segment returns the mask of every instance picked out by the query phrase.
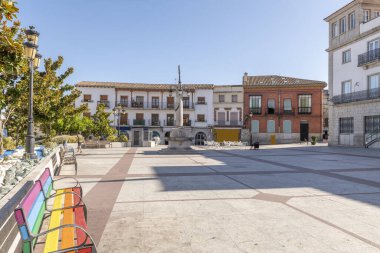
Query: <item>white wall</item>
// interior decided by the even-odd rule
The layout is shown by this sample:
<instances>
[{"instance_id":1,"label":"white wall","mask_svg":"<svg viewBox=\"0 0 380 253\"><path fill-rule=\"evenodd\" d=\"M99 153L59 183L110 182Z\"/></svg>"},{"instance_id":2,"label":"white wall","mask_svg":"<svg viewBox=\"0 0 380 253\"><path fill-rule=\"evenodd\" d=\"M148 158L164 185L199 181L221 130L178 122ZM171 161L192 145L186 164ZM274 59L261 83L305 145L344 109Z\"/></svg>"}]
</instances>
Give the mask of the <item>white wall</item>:
<instances>
[{"instance_id":1,"label":"white wall","mask_svg":"<svg viewBox=\"0 0 380 253\"><path fill-rule=\"evenodd\" d=\"M208 125L212 125L214 124L213 119L213 90L211 89L199 89L201 90L196 90L194 95L194 99L195 105L194 103L195 109L195 119L194 117L195 126L204 127ZM204 114L206 122L204 123L199 122L195 122L197 116L197 114ZM200 105L196 103L198 99L197 98L199 97L205 97L206 104L204 105Z\"/></svg>"},{"instance_id":2,"label":"white wall","mask_svg":"<svg viewBox=\"0 0 380 253\"><path fill-rule=\"evenodd\" d=\"M363 67L358 67L358 55L362 54L367 52L368 48L368 42L375 39L380 38L380 32L359 41L342 48L333 53L333 86L330 90L330 98L337 95L340 95L342 90L342 82L350 80L352 81L352 91L354 91L354 87L357 82L359 83L359 86L355 87L355 91L366 90L367 88L367 77L370 75L375 74L380 72L380 66L376 66L368 69L364 69ZM342 53L351 48L351 62L342 64Z\"/></svg>"},{"instance_id":3,"label":"white wall","mask_svg":"<svg viewBox=\"0 0 380 253\"><path fill-rule=\"evenodd\" d=\"M80 106L83 102L82 102L84 95L91 95L91 100L92 98L93 102L88 103L89 112L90 112L92 116L96 111L97 105L97 103L100 99L100 95L108 95L108 101L110 101L110 108L105 110L111 112L113 107L114 109L115 101L115 89L113 88L98 88L82 87L78 87L76 88L82 92L82 93L80 97L76 100L75 105L76 107ZM111 115L110 119L113 120L113 116Z\"/></svg>"}]
</instances>

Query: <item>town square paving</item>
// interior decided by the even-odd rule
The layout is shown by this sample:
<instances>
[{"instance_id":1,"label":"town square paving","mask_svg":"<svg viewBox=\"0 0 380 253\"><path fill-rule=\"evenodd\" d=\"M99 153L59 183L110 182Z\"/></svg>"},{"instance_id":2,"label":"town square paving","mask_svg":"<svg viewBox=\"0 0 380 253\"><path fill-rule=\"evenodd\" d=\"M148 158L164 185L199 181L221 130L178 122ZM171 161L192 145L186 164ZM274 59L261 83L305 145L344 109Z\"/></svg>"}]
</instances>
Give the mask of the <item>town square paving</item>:
<instances>
[{"instance_id":1,"label":"town square paving","mask_svg":"<svg viewBox=\"0 0 380 253\"><path fill-rule=\"evenodd\" d=\"M77 177L83 185L88 212L89 229L94 236L100 252L356 252L380 252L380 151L375 149L315 147L298 145L266 147L260 150L238 149L208 149L193 147L193 151L178 153L164 151L165 147L149 148L124 148L88 149L77 156L78 166Z\"/></svg>"}]
</instances>

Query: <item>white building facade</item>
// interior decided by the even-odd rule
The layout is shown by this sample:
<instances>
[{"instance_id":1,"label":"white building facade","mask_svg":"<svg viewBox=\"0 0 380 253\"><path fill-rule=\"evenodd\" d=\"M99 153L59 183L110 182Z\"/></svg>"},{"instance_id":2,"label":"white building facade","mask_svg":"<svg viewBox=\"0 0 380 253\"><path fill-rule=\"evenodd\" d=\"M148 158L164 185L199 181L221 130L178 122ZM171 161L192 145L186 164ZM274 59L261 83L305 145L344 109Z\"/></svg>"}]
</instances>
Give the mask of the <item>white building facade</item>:
<instances>
[{"instance_id":1,"label":"white building facade","mask_svg":"<svg viewBox=\"0 0 380 253\"><path fill-rule=\"evenodd\" d=\"M356 0L343 7L325 19L329 23L330 29L328 54L329 52L329 95L330 99L329 116L329 144L334 145L380 147L380 26L380 2L375 0Z\"/></svg>"},{"instance_id":2,"label":"white building facade","mask_svg":"<svg viewBox=\"0 0 380 253\"><path fill-rule=\"evenodd\" d=\"M241 141L241 132L243 124L243 116L244 96L243 85L214 85L214 95L213 99L214 107L214 137L215 141L219 142L228 141Z\"/></svg>"},{"instance_id":3,"label":"white building facade","mask_svg":"<svg viewBox=\"0 0 380 253\"><path fill-rule=\"evenodd\" d=\"M132 146L141 146L148 137L147 133L150 133L151 137L160 137L160 144L167 144L170 132L175 126L175 117L174 108L176 104L175 97L175 92L176 85L168 84L150 84L128 83L96 82L80 82L75 87L82 92L81 97L76 100L76 107L87 102L89 110L84 116L92 116L96 111L97 106L100 102L106 106L106 111L111 112L110 118L113 122L112 124L120 133L128 136ZM214 122L213 113L213 84L184 84L184 126L190 128L193 136L193 144L198 145L202 145L204 141L212 139L211 128Z\"/></svg>"}]
</instances>

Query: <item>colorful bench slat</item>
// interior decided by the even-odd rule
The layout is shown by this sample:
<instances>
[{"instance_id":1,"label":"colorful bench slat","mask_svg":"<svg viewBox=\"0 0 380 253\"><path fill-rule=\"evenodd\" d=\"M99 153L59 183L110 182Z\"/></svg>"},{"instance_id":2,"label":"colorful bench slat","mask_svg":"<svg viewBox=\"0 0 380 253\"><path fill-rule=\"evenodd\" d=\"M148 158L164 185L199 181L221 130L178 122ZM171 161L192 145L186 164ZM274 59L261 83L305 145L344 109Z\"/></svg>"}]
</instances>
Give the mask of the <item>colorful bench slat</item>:
<instances>
[{"instance_id":1,"label":"colorful bench slat","mask_svg":"<svg viewBox=\"0 0 380 253\"><path fill-rule=\"evenodd\" d=\"M59 230L55 230L47 235L46 240L44 251L44 253L46 253L58 250L59 238ZM49 229L52 229L60 226L61 219L61 215L62 211L58 210L59 211L53 211L51 215L49 227ZM58 196L56 196L53 205L53 209L57 209L62 208L63 200L63 195L59 195L65 191L61 190L60 190L56 192Z\"/></svg>"},{"instance_id":2,"label":"colorful bench slat","mask_svg":"<svg viewBox=\"0 0 380 253\"><path fill-rule=\"evenodd\" d=\"M84 208L85 207L82 206L74 208L75 219L75 223L85 229L87 229L87 226L84 213ZM86 239L86 243L90 244L90 240L82 230L78 229L76 229L77 246L78 245L80 245L84 243ZM78 196L76 195L74 195L74 203L76 204L80 202L80 200ZM73 189L73 192L79 195L80 195L80 189L76 188L77 189Z\"/></svg>"},{"instance_id":3,"label":"colorful bench slat","mask_svg":"<svg viewBox=\"0 0 380 253\"><path fill-rule=\"evenodd\" d=\"M83 231L87 229L86 218L86 210L83 202L81 202L82 190L78 182L76 186L72 188L66 188L58 190L51 196L50 194L53 189L53 181L49 169L46 169L24 198L14 213L23 241L23 253L32 253L38 237L46 234L44 252L64 251L64 249L68 249L68 252L88 253L92 252L96 252L96 248L92 238L88 233ZM50 217L49 230L41 233L40 230L47 210L51 213ZM52 210L48 210L47 203L48 198L54 198ZM82 228L75 228L74 225Z\"/></svg>"},{"instance_id":4,"label":"colorful bench slat","mask_svg":"<svg viewBox=\"0 0 380 253\"><path fill-rule=\"evenodd\" d=\"M68 228L63 228L62 231L62 238L66 239L62 242L62 249L64 249L69 248L74 246L74 230L73 226ZM69 209L64 209L63 225L70 224L74 224L74 216L73 209L71 208ZM73 194L71 194L72 190L68 189L64 191L68 194L65 194L65 201L64 206L67 207L73 206ZM69 253L73 253L75 252L71 252Z\"/></svg>"}]
</instances>

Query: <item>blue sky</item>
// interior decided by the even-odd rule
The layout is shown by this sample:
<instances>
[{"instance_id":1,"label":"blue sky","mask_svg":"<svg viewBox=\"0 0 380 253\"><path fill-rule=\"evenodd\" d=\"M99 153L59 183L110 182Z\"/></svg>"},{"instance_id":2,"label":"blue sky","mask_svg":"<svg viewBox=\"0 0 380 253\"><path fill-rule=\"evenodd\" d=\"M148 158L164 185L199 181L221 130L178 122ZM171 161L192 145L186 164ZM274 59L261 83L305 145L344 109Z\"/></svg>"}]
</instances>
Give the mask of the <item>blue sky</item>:
<instances>
[{"instance_id":1,"label":"blue sky","mask_svg":"<svg viewBox=\"0 0 380 253\"><path fill-rule=\"evenodd\" d=\"M240 84L244 72L254 75L274 74L327 81L327 67L328 25L322 19L349 2L349 0L182 0L68 0L61 1L43 0L19 0L20 13L19 18L23 26L34 25L40 33L40 53L45 57L56 57L61 54L65 59L65 67L72 66L76 70L67 82L74 84L80 81L109 81L159 83L173 83L177 75L177 65L181 63L183 83Z\"/></svg>"}]
</instances>

